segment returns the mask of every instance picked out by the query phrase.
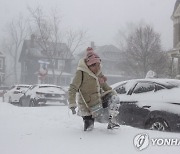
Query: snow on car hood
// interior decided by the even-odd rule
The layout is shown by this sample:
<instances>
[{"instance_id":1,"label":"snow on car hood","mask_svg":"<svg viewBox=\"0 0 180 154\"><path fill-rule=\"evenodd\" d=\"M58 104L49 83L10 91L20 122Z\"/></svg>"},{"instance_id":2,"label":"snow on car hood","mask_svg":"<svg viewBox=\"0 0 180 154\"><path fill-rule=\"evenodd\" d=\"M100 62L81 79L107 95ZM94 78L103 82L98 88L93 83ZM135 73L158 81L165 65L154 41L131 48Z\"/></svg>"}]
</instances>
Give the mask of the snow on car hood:
<instances>
[{"instance_id":1,"label":"snow on car hood","mask_svg":"<svg viewBox=\"0 0 180 154\"><path fill-rule=\"evenodd\" d=\"M64 91L57 87L58 88L54 87L40 87L37 91L37 92L44 93L48 93L61 94L65 94L65 92Z\"/></svg>"}]
</instances>

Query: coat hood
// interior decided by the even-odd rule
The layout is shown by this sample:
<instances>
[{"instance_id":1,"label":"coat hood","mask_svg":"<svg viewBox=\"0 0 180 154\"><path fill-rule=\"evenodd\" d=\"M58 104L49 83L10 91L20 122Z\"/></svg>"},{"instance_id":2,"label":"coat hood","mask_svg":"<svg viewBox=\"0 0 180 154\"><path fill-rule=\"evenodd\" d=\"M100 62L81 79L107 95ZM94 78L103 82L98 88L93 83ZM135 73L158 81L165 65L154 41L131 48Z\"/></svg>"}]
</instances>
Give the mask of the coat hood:
<instances>
[{"instance_id":1,"label":"coat hood","mask_svg":"<svg viewBox=\"0 0 180 154\"><path fill-rule=\"evenodd\" d=\"M97 79L97 77L101 72L101 68L100 70L96 75L89 69L85 62L85 60L83 57L81 60L80 58L78 65L77 70L80 70L85 72Z\"/></svg>"}]
</instances>

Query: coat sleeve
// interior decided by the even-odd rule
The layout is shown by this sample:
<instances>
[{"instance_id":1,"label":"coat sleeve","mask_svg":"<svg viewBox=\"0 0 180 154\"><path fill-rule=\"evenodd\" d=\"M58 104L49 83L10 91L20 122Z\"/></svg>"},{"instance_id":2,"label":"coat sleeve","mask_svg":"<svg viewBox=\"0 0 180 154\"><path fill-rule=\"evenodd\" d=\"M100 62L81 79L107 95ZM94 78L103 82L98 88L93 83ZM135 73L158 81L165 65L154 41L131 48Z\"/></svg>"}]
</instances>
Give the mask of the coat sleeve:
<instances>
[{"instance_id":1,"label":"coat sleeve","mask_svg":"<svg viewBox=\"0 0 180 154\"><path fill-rule=\"evenodd\" d=\"M70 84L68 92L68 96L69 108L73 107L77 107L76 100L76 93L78 92L80 85L81 87L82 77L82 71L78 70L77 72L76 70L76 73L73 79L71 84Z\"/></svg>"},{"instance_id":2,"label":"coat sleeve","mask_svg":"<svg viewBox=\"0 0 180 154\"><path fill-rule=\"evenodd\" d=\"M102 84L101 85L102 90L103 88L104 94L111 92L113 95L117 95L117 92L114 90L108 85L106 81ZM104 76L101 72L100 76ZM106 79L107 81L107 78Z\"/></svg>"},{"instance_id":3,"label":"coat sleeve","mask_svg":"<svg viewBox=\"0 0 180 154\"><path fill-rule=\"evenodd\" d=\"M105 81L101 86L104 91L107 91L112 90L112 89Z\"/></svg>"},{"instance_id":4,"label":"coat sleeve","mask_svg":"<svg viewBox=\"0 0 180 154\"><path fill-rule=\"evenodd\" d=\"M101 87L105 93L108 91L112 91L110 92L114 95L117 95L117 92L114 90L113 90L106 82L102 84Z\"/></svg>"},{"instance_id":5,"label":"coat sleeve","mask_svg":"<svg viewBox=\"0 0 180 154\"><path fill-rule=\"evenodd\" d=\"M108 85L106 81L108 79L103 75L102 71L98 76L98 77L103 78L105 77L104 82L100 83L100 85L104 92L105 91L109 91L113 89Z\"/></svg>"}]
</instances>

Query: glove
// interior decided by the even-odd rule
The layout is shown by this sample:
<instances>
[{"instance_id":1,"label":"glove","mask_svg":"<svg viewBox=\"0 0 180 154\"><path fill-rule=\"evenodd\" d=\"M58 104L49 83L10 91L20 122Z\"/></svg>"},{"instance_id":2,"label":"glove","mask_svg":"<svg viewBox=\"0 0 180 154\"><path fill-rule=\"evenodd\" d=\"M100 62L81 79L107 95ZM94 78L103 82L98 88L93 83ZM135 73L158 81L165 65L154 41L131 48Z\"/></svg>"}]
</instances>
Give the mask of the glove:
<instances>
[{"instance_id":1,"label":"glove","mask_svg":"<svg viewBox=\"0 0 180 154\"><path fill-rule=\"evenodd\" d=\"M70 109L71 109L73 115L77 113L76 112L75 107L71 107Z\"/></svg>"}]
</instances>

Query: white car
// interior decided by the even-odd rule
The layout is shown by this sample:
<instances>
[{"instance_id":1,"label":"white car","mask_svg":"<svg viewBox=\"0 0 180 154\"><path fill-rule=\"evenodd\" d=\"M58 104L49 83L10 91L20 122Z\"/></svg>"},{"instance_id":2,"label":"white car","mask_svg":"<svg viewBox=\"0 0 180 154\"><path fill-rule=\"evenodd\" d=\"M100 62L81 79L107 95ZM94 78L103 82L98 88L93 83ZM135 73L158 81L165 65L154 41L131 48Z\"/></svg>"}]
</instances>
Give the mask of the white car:
<instances>
[{"instance_id":1,"label":"white car","mask_svg":"<svg viewBox=\"0 0 180 154\"><path fill-rule=\"evenodd\" d=\"M67 105L66 93L64 89L61 87L56 85L48 84L36 84L38 85L33 85L32 87L28 89L28 91L24 93L24 95L20 98L20 102L22 105L23 106L37 106L39 104L45 104L47 101L52 102L56 102L65 103L63 104Z\"/></svg>"},{"instance_id":2,"label":"white car","mask_svg":"<svg viewBox=\"0 0 180 154\"><path fill-rule=\"evenodd\" d=\"M144 128L155 130L166 131L176 131L180 132L180 80L170 79L133 79L135 80L130 80L117 83L111 86L115 90L119 96L120 100L120 104L118 119L119 123L135 127Z\"/></svg>"},{"instance_id":3,"label":"white car","mask_svg":"<svg viewBox=\"0 0 180 154\"><path fill-rule=\"evenodd\" d=\"M5 93L3 97L3 101L10 103L19 103L19 100L21 96L22 96L24 92L28 90L31 86L32 85L18 84L20 85L15 85L10 88L10 90L9 90Z\"/></svg>"}]
</instances>

